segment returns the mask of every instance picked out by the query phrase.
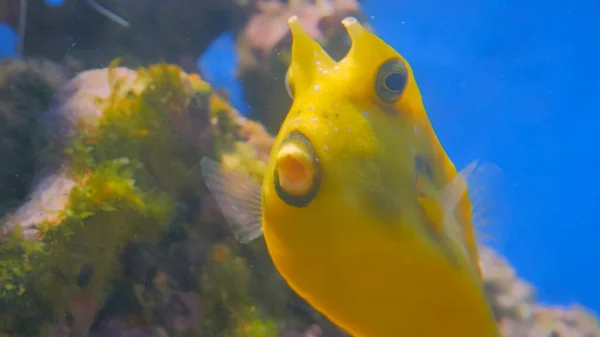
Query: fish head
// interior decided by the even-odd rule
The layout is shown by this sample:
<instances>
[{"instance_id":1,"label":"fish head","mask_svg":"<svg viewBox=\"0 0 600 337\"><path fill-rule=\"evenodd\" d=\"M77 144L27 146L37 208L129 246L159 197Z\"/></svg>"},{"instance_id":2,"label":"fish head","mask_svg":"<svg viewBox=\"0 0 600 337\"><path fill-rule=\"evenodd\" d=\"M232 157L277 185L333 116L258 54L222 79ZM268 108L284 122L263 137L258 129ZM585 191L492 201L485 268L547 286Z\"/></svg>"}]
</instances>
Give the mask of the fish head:
<instances>
[{"instance_id":1,"label":"fish head","mask_svg":"<svg viewBox=\"0 0 600 337\"><path fill-rule=\"evenodd\" d=\"M333 236L344 224L329 221L323 225L324 215L346 208L350 208L366 216L383 221L397 221L402 213L403 205L414 204L416 199L416 154L425 142L418 134L420 117L425 114L420 93L409 64L400 54L378 37L364 28L355 18L349 17L342 21L351 40L351 46L347 54L339 61L332 59L322 47L308 35L297 18L292 16L288 21L292 34L291 60L286 79L286 85L293 102L276 138L263 184L263 209L265 217L274 219L274 231L286 231L280 235L303 240L310 227ZM297 225L278 225L289 222L296 218L302 229L289 233L290 228Z\"/></svg>"}]
</instances>

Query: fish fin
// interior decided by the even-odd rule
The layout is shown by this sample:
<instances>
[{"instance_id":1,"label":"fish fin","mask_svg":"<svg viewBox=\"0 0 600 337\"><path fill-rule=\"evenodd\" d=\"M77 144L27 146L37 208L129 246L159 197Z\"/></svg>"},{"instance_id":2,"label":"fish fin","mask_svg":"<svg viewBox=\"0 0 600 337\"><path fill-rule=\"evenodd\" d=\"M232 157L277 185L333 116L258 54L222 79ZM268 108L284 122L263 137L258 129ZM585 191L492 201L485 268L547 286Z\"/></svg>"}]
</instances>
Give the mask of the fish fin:
<instances>
[{"instance_id":1,"label":"fish fin","mask_svg":"<svg viewBox=\"0 0 600 337\"><path fill-rule=\"evenodd\" d=\"M478 243L482 241L482 234L480 230L483 218L488 219L488 212L493 204L490 200L492 186L505 184L499 184L502 169L492 163L482 163L478 161L473 161L457 173L455 177L441 190L441 199L446 210L445 214L448 218L444 221L455 240L460 240L464 249L474 263L478 266L479 262ZM496 207L500 198L494 193L493 207ZM467 193L470 208L464 208L466 202L465 193ZM477 268L479 272L481 277L481 268Z\"/></svg>"},{"instance_id":2,"label":"fish fin","mask_svg":"<svg viewBox=\"0 0 600 337\"><path fill-rule=\"evenodd\" d=\"M438 191L431 181L419 175L417 182L417 187L419 194L417 201L426 224L425 228L430 236L437 244L449 262L456 268L460 268L460 264L455 251L455 247L453 238L447 231L445 220L446 219L444 205L440 202Z\"/></svg>"},{"instance_id":3,"label":"fish fin","mask_svg":"<svg viewBox=\"0 0 600 337\"><path fill-rule=\"evenodd\" d=\"M442 222L444 218L442 206L439 201L434 198L434 194L430 193L430 189L432 188L432 183L420 176L417 181L417 187L419 194L417 201L423 214L431 224L432 230L438 235L442 235L444 231Z\"/></svg>"},{"instance_id":4,"label":"fish fin","mask_svg":"<svg viewBox=\"0 0 600 337\"><path fill-rule=\"evenodd\" d=\"M491 163L481 163L477 161L473 161L459 172L455 177L442 191L442 198L450 209L455 210L462 197L463 193L467 192L472 206L472 224L479 237L482 233L477 232L483 227L491 224L491 217L501 216L498 214L490 214L501 206L501 201L500 190L507 185L502 183L502 170L497 166Z\"/></svg>"},{"instance_id":5,"label":"fish fin","mask_svg":"<svg viewBox=\"0 0 600 337\"><path fill-rule=\"evenodd\" d=\"M244 244L249 243L262 235L262 221L261 186L249 177L225 168L220 163L204 156L200 161L201 171L207 186L215 199L227 223L232 230L238 241Z\"/></svg>"},{"instance_id":6,"label":"fish fin","mask_svg":"<svg viewBox=\"0 0 600 337\"><path fill-rule=\"evenodd\" d=\"M454 210L463 196L463 195L467 190L467 182L477 167L477 161L473 161L464 168L457 173L454 178L447 183L441 190L441 198L444 202L447 209Z\"/></svg>"}]
</instances>

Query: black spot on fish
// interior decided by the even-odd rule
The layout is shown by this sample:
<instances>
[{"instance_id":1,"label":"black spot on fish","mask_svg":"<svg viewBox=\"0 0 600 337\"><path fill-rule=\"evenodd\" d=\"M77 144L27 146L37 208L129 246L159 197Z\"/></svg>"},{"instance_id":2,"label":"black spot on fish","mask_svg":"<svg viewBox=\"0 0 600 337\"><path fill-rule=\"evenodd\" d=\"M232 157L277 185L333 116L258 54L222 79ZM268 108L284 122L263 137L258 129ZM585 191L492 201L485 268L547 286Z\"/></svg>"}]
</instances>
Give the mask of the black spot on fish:
<instances>
[{"instance_id":1,"label":"black spot on fish","mask_svg":"<svg viewBox=\"0 0 600 337\"><path fill-rule=\"evenodd\" d=\"M86 286L89 282L90 281L93 274L93 266L90 264L85 264L80 267L80 270L76 280L78 287L82 288Z\"/></svg>"},{"instance_id":2,"label":"black spot on fish","mask_svg":"<svg viewBox=\"0 0 600 337\"><path fill-rule=\"evenodd\" d=\"M420 174L422 174L426 176L429 180L435 182L433 170L431 163L425 156L420 154L416 154L414 159L414 163L416 171Z\"/></svg>"}]
</instances>

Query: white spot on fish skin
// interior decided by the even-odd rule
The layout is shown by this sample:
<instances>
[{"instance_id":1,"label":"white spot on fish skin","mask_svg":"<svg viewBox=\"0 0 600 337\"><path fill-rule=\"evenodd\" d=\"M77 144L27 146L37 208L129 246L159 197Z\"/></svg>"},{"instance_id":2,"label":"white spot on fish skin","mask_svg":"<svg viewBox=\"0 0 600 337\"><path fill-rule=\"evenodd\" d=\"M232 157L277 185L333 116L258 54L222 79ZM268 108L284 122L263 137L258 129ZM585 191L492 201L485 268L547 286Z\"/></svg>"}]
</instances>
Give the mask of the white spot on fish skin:
<instances>
[{"instance_id":1,"label":"white spot on fish skin","mask_svg":"<svg viewBox=\"0 0 600 337\"><path fill-rule=\"evenodd\" d=\"M322 72L323 74L327 74L330 72L327 70L323 70Z\"/></svg>"},{"instance_id":2,"label":"white spot on fish skin","mask_svg":"<svg viewBox=\"0 0 600 337\"><path fill-rule=\"evenodd\" d=\"M318 66L317 71L322 72L323 70L323 68L319 67Z\"/></svg>"},{"instance_id":3,"label":"white spot on fish skin","mask_svg":"<svg viewBox=\"0 0 600 337\"><path fill-rule=\"evenodd\" d=\"M312 111L313 109L312 105L311 107L310 105L308 108L309 111Z\"/></svg>"},{"instance_id":4,"label":"white spot on fish skin","mask_svg":"<svg viewBox=\"0 0 600 337\"><path fill-rule=\"evenodd\" d=\"M334 128L334 132L338 132L338 128Z\"/></svg>"},{"instance_id":5,"label":"white spot on fish skin","mask_svg":"<svg viewBox=\"0 0 600 337\"><path fill-rule=\"evenodd\" d=\"M334 109L335 108L338 108L340 106L337 104L333 104Z\"/></svg>"},{"instance_id":6,"label":"white spot on fish skin","mask_svg":"<svg viewBox=\"0 0 600 337\"><path fill-rule=\"evenodd\" d=\"M316 61L316 65L320 65L321 62L320 61Z\"/></svg>"},{"instance_id":7,"label":"white spot on fish skin","mask_svg":"<svg viewBox=\"0 0 600 337\"><path fill-rule=\"evenodd\" d=\"M318 56L318 53L315 51L313 51L313 55L316 56Z\"/></svg>"},{"instance_id":8,"label":"white spot on fish skin","mask_svg":"<svg viewBox=\"0 0 600 337\"><path fill-rule=\"evenodd\" d=\"M301 120L301 117L297 117L296 119L297 121Z\"/></svg>"},{"instance_id":9,"label":"white spot on fish skin","mask_svg":"<svg viewBox=\"0 0 600 337\"><path fill-rule=\"evenodd\" d=\"M332 69L337 70L339 69L339 66L335 65L337 66L333 66L335 67Z\"/></svg>"},{"instance_id":10,"label":"white spot on fish skin","mask_svg":"<svg viewBox=\"0 0 600 337\"><path fill-rule=\"evenodd\" d=\"M369 115L369 113L367 112L363 112L363 115L366 119Z\"/></svg>"},{"instance_id":11,"label":"white spot on fish skin","mask_svg":"<svg viewBox=\"0 0 600 337\"><path fill-rule=\"evenodd\" d=\"M325 150L329 150L328 149L327 145L323 145L323 147Z\"/></svg>"},{"instance_id":12,"label":"white spot on fish skin","mask_svg":"<svg viewBox=\"0 0 600 337\"><path fill-rule=\"evenodd\" d=\"M328 132L325 132L324 135L328 135Z\"/></svg>"},{"instance_id":13,"label":"white spot on fish skin","mask_svg":"<svg viewBox=\"0 0 600 337\"><path fill-rule=\"evenodd\" d=\"M346 126L346 130L349 131L352 129L348 126L347 128Z\"/></svg>"},{"instance_id":14,"label":"white spot on fish skin","mask_svg":"<svg viewBox=\"0 0 600 337\"><path fill-rule=\"evenodd\" d=\"M415 124L413 127L413 132L416 134L420 133L419 132L419 130L417 126Z\"/></svg>"},{"instance_id":15,"label":"white spot on fish skin","mask_svg":"<svg viewBox=\"0 0 600 337\"><path fill-rule=\"evenodd\" d=\"M315 85L314 88L315 91L318 91L320 89L320 85Z\"/></svg>"},{"instance_id":16,"label":"white spot on fish skin","mask_svg":"<svg viewBox=\"0 0 600 337\"><path fill-rule=\"evenodd\" d=\"M330 120L328 123L329 126L332 126L332 122Z\"/></svg>"},{"instance_id":17,"label":"white spot on fish skin","mask_svg":"<svg viewBox=\"0 0 600 337\"><path fill-rule=\"evenodd\" d=\"M312 121L316 121L319 119L316 117L311 118Z\"/></svg>"}]
</instances>

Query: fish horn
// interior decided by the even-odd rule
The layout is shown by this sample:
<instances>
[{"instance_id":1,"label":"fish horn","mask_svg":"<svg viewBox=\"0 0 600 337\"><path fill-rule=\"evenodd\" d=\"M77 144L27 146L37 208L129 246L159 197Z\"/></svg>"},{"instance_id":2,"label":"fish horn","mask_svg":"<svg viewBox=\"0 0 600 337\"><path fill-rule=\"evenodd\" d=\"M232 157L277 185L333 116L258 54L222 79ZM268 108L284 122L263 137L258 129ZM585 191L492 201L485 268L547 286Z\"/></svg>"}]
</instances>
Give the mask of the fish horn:
<instances>
[{"instance_id":1,"label":"fish horn","mask_svg":"<svg viewBox=\"0 0 600 337\"><path fill-rule=\"evenodd\" d=\"M320 45L309 36L302 26L297 16L293 15L288 19L288 23L292 36L291 58L290 65L290 71L293 75L294 85L297 87L310 85L316 73L320 69L326 69L333 66L335 62L323 49Z\"/></svg>"}]
</instances>

